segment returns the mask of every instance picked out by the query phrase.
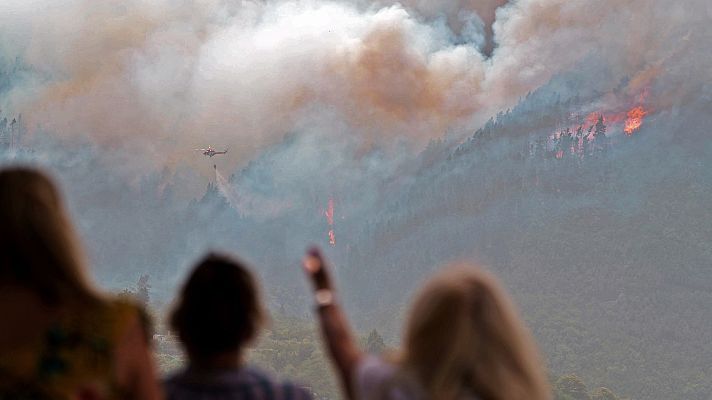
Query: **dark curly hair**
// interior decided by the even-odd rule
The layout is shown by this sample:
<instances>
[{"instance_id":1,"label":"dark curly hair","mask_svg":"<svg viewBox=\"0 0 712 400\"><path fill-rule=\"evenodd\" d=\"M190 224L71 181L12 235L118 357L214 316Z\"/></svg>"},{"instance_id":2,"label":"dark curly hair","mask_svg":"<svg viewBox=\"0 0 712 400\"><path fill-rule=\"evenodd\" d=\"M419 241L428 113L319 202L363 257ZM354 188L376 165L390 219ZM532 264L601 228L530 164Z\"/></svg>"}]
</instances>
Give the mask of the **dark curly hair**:
<instances>
[{"instance_id":1,"label":"dark curly hair","mask_svg":"<svg viewBox=\"0 0 712 400\"><path fill-rule=\"evenodd\" d=\"M224 255L209 254L196 266L182 290L180 297L170 319L171 328L176 332L192 360L206 360L225 352L239 349L254 337L264 321L264 314L259 297L259 289L251 273L241 262Z\"/></svg>"}]
</instances>

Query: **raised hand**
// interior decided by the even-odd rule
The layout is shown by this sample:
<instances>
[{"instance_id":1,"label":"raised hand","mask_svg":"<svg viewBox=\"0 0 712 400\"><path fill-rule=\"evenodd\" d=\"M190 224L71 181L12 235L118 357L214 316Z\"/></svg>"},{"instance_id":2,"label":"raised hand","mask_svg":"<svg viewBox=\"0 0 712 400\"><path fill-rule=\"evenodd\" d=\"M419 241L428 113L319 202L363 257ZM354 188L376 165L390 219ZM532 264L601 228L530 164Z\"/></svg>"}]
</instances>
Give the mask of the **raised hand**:
<instances>
[{"instance_id":1,"label":"raised hand","mask_svg":"<svg viewBox=\"0 0 712 400\"><path fill-rule=\"evenodd\" d=\"M322 290L333 290L333 285L329 273L327 264L324 260L320 250L316 247L312 247L307 251L303 261L303 267L305 272L312 283L315 291Z\"/></svg>"}]
</instances>

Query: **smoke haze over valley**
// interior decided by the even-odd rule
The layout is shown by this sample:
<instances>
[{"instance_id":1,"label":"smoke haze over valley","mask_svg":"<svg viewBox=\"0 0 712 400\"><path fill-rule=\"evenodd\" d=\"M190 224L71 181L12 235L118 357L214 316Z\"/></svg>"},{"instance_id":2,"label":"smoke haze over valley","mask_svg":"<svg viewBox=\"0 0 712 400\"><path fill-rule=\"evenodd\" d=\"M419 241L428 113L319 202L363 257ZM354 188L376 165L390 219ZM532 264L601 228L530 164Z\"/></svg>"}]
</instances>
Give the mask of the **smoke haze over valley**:
<instances>
[{"instance_id":1,"label":"smoke haze over valley","mask_svg":"<svg viewBox=\"0 0 712 400\"><path fill-rule=\"evenodd\" d=\"M461 259L475 261L494 271L511 291L538 340L553 375L576 373L597 386L606 386L631 399L710 399L712 395L712 139L712 6L708 1L614 0L408 1L172 1L4 0L0 6L0 156L2 163L42 165L58 178L84 240L99 284L117 292L149 273L156 308L167 305L190 264L210 248L235 252L251 263L262 278L269 307L291 316L308 316L310 301L299 267L300 256L310 243L322 246L334 264L345 303L361 332L376 329L395 345L409 294L438 266ZM210 146L229 153L208 158L193 150Z\"/></svg>"}]
</instances>

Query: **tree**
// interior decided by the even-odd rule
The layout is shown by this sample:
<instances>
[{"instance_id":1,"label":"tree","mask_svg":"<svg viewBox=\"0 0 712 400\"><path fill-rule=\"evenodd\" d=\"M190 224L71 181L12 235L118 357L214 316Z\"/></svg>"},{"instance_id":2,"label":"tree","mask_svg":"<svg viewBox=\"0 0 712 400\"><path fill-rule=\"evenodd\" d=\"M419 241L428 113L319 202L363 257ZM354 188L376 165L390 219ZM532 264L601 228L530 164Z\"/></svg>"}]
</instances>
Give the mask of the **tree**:
<instances>
[{"instance_id":1,"label":"tree","mask_svg":"<svg viewBox=\"0 0 712 400\"><path fill-rule=\"evenodd\" d=\"M598 150L607 151L609 146L609 139L606 134L607 127L604 123L603 115L600 115L598 120L595 126L595 134L594 138L596 143L598 144Z\"/></svg>"},{"instance_id":2,"label":"tree","mask_svg":"<svg viewBox=\"0 0 712 400\"><path fill-rule=\"evenodd\" d=\"M554 385L555 393L555 400L591 400L591 396L589 396L586 386L582 380L575 374L561 376Z\"/></svg>"},{"instance_id":3,"label":"tree","mask_svg":"<svg viewBox=\"0 0 712 400\"><path fill-rule=\"evenodd\" d=\"M571 129L567 129L567 138L565 148L565 152L574 154L576 151L576 146L578 139L578 137L582 135L583 126L579 125L574 133Z\"/></svg>"},{"instance_id":4,"label":"tree","mask_svg":"<svg viewBox=\"0 0 712 400\"><path fill-rule=\"evenodd\" d=\"M146 274L142 274L139 278L138 283L137 281L135 296L138 301L142 303L143 306L148 306L150 299L150 290L151 286L149 282L150 275Z\"/></svg>"},{"instance_id":5,"label":"tree","mask_svg":"<svg viewBox=\"0 0 712 400\"><path fill-rule=\"evenodd\" d=\"M148 308L150 299L150 293L151 285L149 284L150 274L142 274L139 278L136 284L135 288L131 289L127 288L123 289L118 295L119 297L139 302L142 306Z\"/></svg>"},{"instance_id":6,"label":"tree","mask_svg":"<svg viewBox=\"0 0 712 400\"><path fill-rule=\"evenodd\" d=\"M610 389L603 387L601 387L596 389L591 392L591 399L594 400L619 400L619 397L614 394Z\"/></svg>"},{"instance_id":7,"label":"tree","mask_svg":"<svg viewBox=\"0 0 712 400\"><path fill-rule=\"evenodd\" d=\"M383 339L381 335L374 329L369 333L366 343L366 349L368 353L373 354L378 354L382 352L386 347Z\"/></svg>"},{"instance_id":8,"label":"tree","mask_svg":"<svg viewBox=\"0 0 712 400\"><path fill-rule=\"evenodd\" d=\"M602 114L601 114L598 119L596 124L595 125L595 136L598 137L600 136L605 137L606 129L607 129L605 124L604 123L604 119Z\"/></svg>"}]
</instances>

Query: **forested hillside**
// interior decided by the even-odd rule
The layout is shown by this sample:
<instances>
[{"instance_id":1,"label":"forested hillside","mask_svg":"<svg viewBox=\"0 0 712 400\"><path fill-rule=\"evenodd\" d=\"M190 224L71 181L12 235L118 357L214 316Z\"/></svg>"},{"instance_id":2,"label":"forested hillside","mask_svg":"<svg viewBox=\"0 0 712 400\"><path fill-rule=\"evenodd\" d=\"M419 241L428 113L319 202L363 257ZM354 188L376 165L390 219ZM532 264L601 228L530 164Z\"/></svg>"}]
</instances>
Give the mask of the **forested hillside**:
<instances>
[{"instance_id":1,"label":"forested hillside","mask_svg":"<svg viewBox=\"0 0 712 400\"><path fill-rule=\"evenodd\" d=\"M272 318L269 328L265 330L258 341L249 351L247 357L249 362L276 377L288 377L310 391L319 400L339 399L344 398L331 365L323 352L323 346L312 322L277 314ZM623 399L610 389L603 387L589 388L583 380L574 374L558 376L550 376L555 400L618 400ZM186 359L180 348L176 338L172 336L159 323L159 333L154 336L155 356L162 374L169 375L186 366ZM372 330L366 335L361 336L360 341L363 348L371 354L379 354L393 351L393 348L388 348L377 330Z\"/></svg>"},{"instance_id":2,"label":"forested hillside","mask_svg":"<svg viewBox=\"0 0 712 400\"><path fill-rule=\"evenodd\" d=\"M617 134L597 148L598 137L588 142L592 150L560 152L558 140L516 127L516 110L485 127L463 144L451 146L435 143L426 152L440 152L440 161L431 161L427 170L384 205L381 214L367 221L357 250L345 254L343 278L353 290L349 292L360 309L378 309L392 301L396 303L405 276L421 275L446 261L466 257L488 266L504 279L533 328L554 373L563 374L574 371L592 381L608 385L633 398L707 398L710 392L712 349L712 308L712 254L709 239L712 235L712 215L707 205L712 195L712 175L705 166L712 158L712 148L705 138L707 125L676 125L675 121L695 121L695 109L655 115L655 128L644 129L631 136Z\"/></svg>"}]
</instances>

